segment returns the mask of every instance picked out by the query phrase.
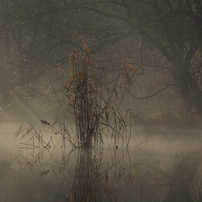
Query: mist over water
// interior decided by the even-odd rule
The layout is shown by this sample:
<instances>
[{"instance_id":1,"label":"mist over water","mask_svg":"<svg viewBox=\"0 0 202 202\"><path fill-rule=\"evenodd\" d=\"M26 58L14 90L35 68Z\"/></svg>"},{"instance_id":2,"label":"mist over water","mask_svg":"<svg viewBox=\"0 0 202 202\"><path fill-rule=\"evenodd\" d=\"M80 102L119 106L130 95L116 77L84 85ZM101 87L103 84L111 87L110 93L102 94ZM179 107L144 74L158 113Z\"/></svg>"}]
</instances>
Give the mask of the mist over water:
<instances>
[{"instance_id":1,"label":"mist over water","mask_svg":"<svg viewBox=\"0 0 202 202\"><path fill-rule=\"evenodd\" d=\"M124 202L202 202L202 126L202 1L198 0L163 1L119 0L82 0L32 0L0 0L0 144L0 201L11 202L59 201L64 202ZM104 145L100 144L104 139Z\"/></svg>"},{"instance_id":2,"label":"mist over water","mask_svg":"<svg viewBox=\"0 0 202 202\"><path fill-rule=\"evenodd\" d=\"M58 136L52 136L55 146L42 152L38 149L27 149L21 143L30 143L29 138L25 137L23 141L19 138L15 139L13 135L20 125L17 124L8 123L0 125L1 129L0 140L0 174L1 172L0 193L0 201L89 201L155 201L168 201L166 202L177 201L196 202L201 200L201 186L202 168L201 147L202 139L200 130L191 130L156 128L142 128L140 127L132 128L131 138L129 148L121 147L122 143L121 140L115 145L111 141L111 137L105 138L104 144L103 148L96 148L92 150L87 149L71 151L71 146L62 147L62 141ZM51 130L45 135L51 134ZM43 131L46 131L41 127Z\"/></svg>"}]
</instances>

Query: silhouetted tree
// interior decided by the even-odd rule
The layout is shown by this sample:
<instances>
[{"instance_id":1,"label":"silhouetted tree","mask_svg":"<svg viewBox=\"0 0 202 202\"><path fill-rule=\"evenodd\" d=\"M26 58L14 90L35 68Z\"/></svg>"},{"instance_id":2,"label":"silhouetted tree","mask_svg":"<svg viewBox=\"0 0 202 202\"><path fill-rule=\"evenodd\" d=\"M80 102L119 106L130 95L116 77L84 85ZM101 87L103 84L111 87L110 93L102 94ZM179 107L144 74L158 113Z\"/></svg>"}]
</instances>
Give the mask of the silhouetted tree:
<instances>
[{"instance_id":1,"label":"silhouetted tree","mask_svg":"<svg viewBox=\"0 0 202 202\"><path fill-rule=\"evenodd\" d=\"M137 32L143 37L145 42L153 46L161 52L162 58L164 58L172 65L168 67L172 73L177 85L187 104L188 108L195 106L199 112L202 112L202 104L201 69L201 56L202 34L202 2L198 0L180 0L176 1L172 0L165 0L161 1L155 0L121 0L119 1L100 1L96 4L90 1L81 5L81 8L90 12L94 12L105 18L112 19L110 28L105 31L105 38L98 38L99 44L92 50L97 50L107 43L113 43Z\"/></svg>"},{"instance_id":2,"label":"silhouetted tree","mask_svg":"<svg viewBox=\"0 0 202 202\"><path fill-rule=\"evenodd\" d=\"M68 56L67 51L73 47L80 46L79 42L75 39L82 34L89 45L90 53L98 53L112 51L115 53L117 50L116 44L118 43L122 46L129 47L125 52L137 51L138 42L142 43L140 50L149 57L150 52L144 47L148 44L152 48L161 52L161 58L158 53L156 56L159 60L169 63L166 67L171 73L175 81L177 87L184 98L188 109L194 106L202 113L201 60L202 28L202 2L199 0L128 0L101 0L97 1L93 0L75 1L63 0L57 1L53 0L35 1L16 0L2 1L4 5L1 16L1 19L7 27L3 29L5 47L12 47L11 54L23 58L26 62L20 62L21 65L29 66L29 72L37 71L34 75L40 75L42 65L44 71L51 67L60 65L68 62ZM145 62L140 55L138 63L143 69ZM124 49L119 47L118 51ZM128 45L129 38L131 39ZM129 54L133 57L135 55Z\"/></svg>"}]
</instances>

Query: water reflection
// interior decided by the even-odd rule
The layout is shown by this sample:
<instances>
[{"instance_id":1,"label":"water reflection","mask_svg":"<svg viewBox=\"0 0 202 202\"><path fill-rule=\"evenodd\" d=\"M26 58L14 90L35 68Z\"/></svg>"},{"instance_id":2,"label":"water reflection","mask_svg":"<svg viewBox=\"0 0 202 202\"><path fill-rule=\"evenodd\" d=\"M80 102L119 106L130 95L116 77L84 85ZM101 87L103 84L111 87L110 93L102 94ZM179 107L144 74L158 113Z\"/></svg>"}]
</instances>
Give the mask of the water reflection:
<instances>
[{"instance_id":1,"label":"water reflection","mask_svg":"<svg viewBox=\"0 0 202 202\"><path fill-rule=\"evenodd\" d=\"M198 172L199 170L200 162L199 155L196 153L192 154L190 154L186 156L176 165L174 167L169 184L169 192L167 197L165 201L167 202L171 202L175 201L180 202L189 202L202 201L200 174L202 174Z\"/></svg>"},{"instance_id":2,"label":"water reflection","mask_svg":"<svg viewBox=\"0 0 202 202\"><path fill-rule=\"evenodd\" d=\"M27 201L31 202L40 201L63 201L82 202L107 201L146 202L150 201L157 202L202 202L202 164L200 144L195 144L201 141L201 138L192 136L192 141L189 137L181 139L175 136L173 141L171 137L158 135L151 138L141 134L141 138L136 135L137 139L132 139L130 150L124 148L116 147L111 148L107 146L101 148L73 150L67 146L62 148L51 143L37 148L36 142L28 145L22 143L23 150L12 149L13 153L9 153L5 146L3 151L0 147L1 154L0 163L0 201Z\"/></svg>"},{"instance_id":3,"label":"water reflection","mask_svg":"<svg viewBox=\"0 0 202 202\"><path fill-rule=\"evenodd\" d=\"M53 201L76 201L80 202L103 201L134 201L145 202L149 201L160 202L164 201L167 202L201 202L201 171L199 155L190 153L183 157L178 159L170 169L163 169L157 164L155 159L149 159L142 151L131 151L136 153L131 157L129 150L115 148L113 149L83 149L71 151L71 152L63 150L61 157L51 163L49 162L50 167L43 166L43 159L40 159L41 170L38 174L41 177L52 179L53 181L58 177L60 180L61 186L56 188ZM36 160L34 157L30 163L33 167L32 169L40 169L34 167ZM20 162L22 166L22 160L23 158L27 165L28 157L23 157ZM50 159L54 158L52 155Z\"/></svg>"},{"instance_id":4,"label":"water reflection","mask_svg":"<svg viewBox=\"0 0 202 202\"><path fill-rule=\"evenodd\" d=\"M55 201L83 201L87 202L94 201L119 201L118 198L119 189L123 190L125 186L132 184L135 179L136 173L132 171L130 155L128 150L119 150L117 146L115 149L108 149L104 150L103 148L91 149L82 149L71 151L66 151L65 149L61 149L61 157L58 153L55 158L48 150L43 152L39 151L39 153L34 156L30 153L29 155L21 153L16 162L21 168L31 170L40 170L39 177L47 178L54 180L63 176L60 180L62 187L56 191ZM51 162L46 162L48 157L50 156Z\"/></svg>"},{"instance_id":5,"label":"water reflection","mask_svg":"<svg viewBox=\"0 0 202 202\"><path fill-rule=\"evenodd\" d=\"M91 150L83 149L78 153L75 169L75 175L70 197L72 201L84 201L88 202L93 201L118 201L116 190L121 184L126 184L131 182L131 163L129 153L128 151L123 151L123 150L119 153L117 149L116 149L109 153L110 155L108 159L104 159L103 152L99 150L95 151L96 150Z\"/></svg>"}]
</instances>

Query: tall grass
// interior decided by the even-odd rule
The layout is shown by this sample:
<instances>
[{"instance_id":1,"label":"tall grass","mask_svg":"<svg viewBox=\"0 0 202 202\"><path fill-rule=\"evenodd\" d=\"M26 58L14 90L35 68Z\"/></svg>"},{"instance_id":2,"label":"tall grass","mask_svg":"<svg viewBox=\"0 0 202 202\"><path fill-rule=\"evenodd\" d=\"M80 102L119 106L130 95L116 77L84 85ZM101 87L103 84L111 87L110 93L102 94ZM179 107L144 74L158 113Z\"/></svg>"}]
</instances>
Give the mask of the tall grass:
<instances>
[{"instance_id":1,"label":"tall grass","mask_svg":"<svg viewBox=\"0 0 202 202\"><path fill-rule=\"evenodd\" d=\"M83 47L80 51L75 51L70 55L71 65L68 71L66 81L59 95L55 94L59 102L61 97L63 97L63 101L62 108L65 119L63 123L58 117L53 123L41 119L41 123L45 126L47 126L53 130L55 134L60 134L63 140L63 143L68 142L74 147L78 148L83 147L92 147L99 144L102 144L103 140L103 135L106 133L111 134L115 142L120 138L128 145L130 138L130 132L128 132L127 127L126 120L130 118L130 125L132 117L134 119L136 118L129 108L123 115L117 101L123 99L125 94L129 92L129 88L133 87L136 82L136 70L129 65L120 62L120 65L117 69L112 81L104 83L107 76L107 71L101 63L94 65L93 61L90 56L89 51L84 39L82 39ZM73 123L69 121L69 117L73 119ZM20 132L16 133L20 135ZM72 127L74 124L75 128Z\"/></svg>"},{"instance_id":2,"label":"tall grass","mask_svg":"<svg viewBox=\"0 0 202 202\"><path fill-rule=\"evenodd\" d=\"M124 64L116 78L115 78L112 86L108 87L103 82L101 75L106 75L104 67L101 63L97 67L94 65L89 53L88 48L83 38L83 50L79 52L80 51L75 51L71 56L71 61L72 65L70 70L67 75L69 75L65 84L62 92L64 92L66 97L69 104L67 112L71 111L74 117L75 129L75 134L77 138L77 147L92 147L96 143L103 141L103 130L107 128L109 132L109 129L113 134L115 139L119 136L123 137L126 131L126 121L127 115L130 110L128 109L124 117L115 101L119 96L122 97L126 92L126 88L133 85L135 73L132 69L127 69L127 66ZM124 80L126 85L122 84ZM122 86L122 90L120 90L120 86Z\"/></svg>"}]
</instances>

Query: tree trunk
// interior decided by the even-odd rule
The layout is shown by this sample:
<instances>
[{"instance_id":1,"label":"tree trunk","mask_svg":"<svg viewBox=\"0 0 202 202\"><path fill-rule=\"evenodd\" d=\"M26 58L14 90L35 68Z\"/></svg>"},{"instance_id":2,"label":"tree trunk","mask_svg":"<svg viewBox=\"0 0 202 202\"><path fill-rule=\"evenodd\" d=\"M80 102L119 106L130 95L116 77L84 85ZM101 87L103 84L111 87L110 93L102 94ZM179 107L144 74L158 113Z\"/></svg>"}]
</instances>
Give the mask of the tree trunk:
<instances>
[{"instance_id":1,"label":"tree trunk","mask_svg":"<svg viewBox=\"0 0 202 202\"><path fill-rule=\"evenodd\" d=\"M193 106L194 108L195 106L196 111L200 114L202 115L202 91L199 86L196 80L190 75L189 79L187 81L187 85L190 91L191 98L191 102Z\"/></svg>"},{"instance_id":2,"label":"tree trunk","mask_svg":"<svg viewBox=\"0 0 202 202\"><path fill-rule=\"evenodd\" d=\"M0 108L1 106L5 107L9 105L11 101L11 97L9 91L9 83L10 82L6 81L6 79L1 78L0 85L0 106L1 104Z\"/></svg>"},{"instance_id":3,"label":"tree trunk","mask_svg":"<svg viewBox=\"0 0 202 202\"><path fill-rule=\"evenodd\" d=\"M176 74L175 75L175 79L178 84L179 84L183 98L184 98L186 109L189 111L194 108L201 116L202 114L202 90L199 85L195 79L192 75L189 69L189 65L185 64L185 65L176 65L173 66Z\"/></svg>"}]
</instances>

